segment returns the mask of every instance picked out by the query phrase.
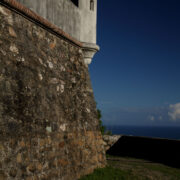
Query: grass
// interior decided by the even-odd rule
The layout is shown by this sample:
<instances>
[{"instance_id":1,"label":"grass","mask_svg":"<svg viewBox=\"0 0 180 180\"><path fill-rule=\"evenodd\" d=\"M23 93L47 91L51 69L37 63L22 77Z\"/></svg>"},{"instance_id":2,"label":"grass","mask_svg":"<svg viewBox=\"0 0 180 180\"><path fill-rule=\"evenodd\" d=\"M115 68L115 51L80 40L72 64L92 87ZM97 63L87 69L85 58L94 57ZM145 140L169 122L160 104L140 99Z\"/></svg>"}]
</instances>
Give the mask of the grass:
<instances>
[{"instance_id":1,"label":"grass","mask_svg":"<svg viewBox=\"0 0 180 180\"><path fill-rule=\"evenodd\" d=\"M138 159L126 157L117 157L107 156L107 167L95 170L94 173L81 178L80 180L180 180L180 169L178 169L166 166L162 164L154 163L149 161Z\"/></svg>"},{"instance_id":2,"label":"grass","mask_svg":"<svg viewBox=\"0 0 180 180\"><path fill-rule=\"evenodd\" d=\"M133 180L131 179L135 180L139 180L138 176L134 176L130 171L124 171L117 168L114 168L110 166L107 166L107 167L100 169L96 169L93 174L89 175L86 176L80 179L81 180ZM144 180L146 179L141 179Z\"/></svg>"}]
</instances>

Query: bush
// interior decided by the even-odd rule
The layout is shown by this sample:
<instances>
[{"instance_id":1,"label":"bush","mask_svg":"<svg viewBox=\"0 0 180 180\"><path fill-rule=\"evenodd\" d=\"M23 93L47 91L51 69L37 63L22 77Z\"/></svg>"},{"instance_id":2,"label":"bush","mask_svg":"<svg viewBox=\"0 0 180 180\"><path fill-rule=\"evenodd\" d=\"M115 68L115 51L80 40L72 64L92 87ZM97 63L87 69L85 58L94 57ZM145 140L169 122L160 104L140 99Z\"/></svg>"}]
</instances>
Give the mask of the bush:
<instances>
[{"instance_id":1,"label":"bush","mask_svg":"<svg viewBox=\"0 0 180 180\"><path fill-rule=\"evenodd\" d=\"M101 118L102 116L101 112L98 108L97 110L97 114L99 122L100 132L101 130L102 135L104 135L106 129L102 122Z\"/></svg>"},{"instance_id":2,"label":"bush","mask_svg":"<svg viewBox=\"0 0 180 180\"><path fill-rule=\"evenodd\" d=\"M99 121L99 124L100 130L102 134L102 135L107 134L108 135L112 135L112 132L108 130L106 130L106 128L103 124L101 119L102 117L101 111L98 109L97 108L97 113Z\"/></svg>"}]
</instances>

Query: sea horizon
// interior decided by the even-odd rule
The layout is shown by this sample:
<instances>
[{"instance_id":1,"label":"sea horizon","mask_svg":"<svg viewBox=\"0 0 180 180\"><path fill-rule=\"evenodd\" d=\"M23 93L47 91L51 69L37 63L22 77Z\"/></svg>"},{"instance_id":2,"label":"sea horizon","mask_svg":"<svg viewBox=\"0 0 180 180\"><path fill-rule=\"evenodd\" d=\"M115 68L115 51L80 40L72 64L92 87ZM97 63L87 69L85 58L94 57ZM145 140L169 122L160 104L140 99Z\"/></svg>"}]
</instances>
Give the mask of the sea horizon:
<instances>
[{"instance_id":1,"label":"sea horizon","mask_svg":"<svg viewBox=\"0 0 180 180\"><path fill-rule=\"evenodd\" d=\"M178 138L180 141L180 126L165 126L167 125L161 126L151 126L139 125L141 126L135 125L105 125L106 129L112 132L113 135L117 134L133 136L138 136L149 137L158 138L175 139L177 140Z\"/></svg>"}]
</instances>

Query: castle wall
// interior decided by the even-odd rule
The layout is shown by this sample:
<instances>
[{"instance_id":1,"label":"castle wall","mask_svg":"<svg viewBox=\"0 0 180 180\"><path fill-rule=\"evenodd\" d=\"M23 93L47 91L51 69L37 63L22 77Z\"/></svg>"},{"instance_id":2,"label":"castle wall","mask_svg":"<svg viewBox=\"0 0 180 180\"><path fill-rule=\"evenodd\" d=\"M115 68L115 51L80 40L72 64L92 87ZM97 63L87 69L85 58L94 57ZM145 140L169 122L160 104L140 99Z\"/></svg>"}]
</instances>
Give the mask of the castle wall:
<instances>
[{"instance_id":1,"label":"castle wall","mask_svg":"<svg viewBox=\"0 0 180 180\"><path fill-rule=\"evenodd\" d=\"M30 0L32 1L26 0L18 0L19 2L23 4L27 7L39 14L39 15L43 17L54 24L63 29L63 31L64 31L72 36L77 39L80 40L80 36L81 30L80 31L81 26L80 15L80 11L71 1L67 0Z\"/></svg>"},{"instance_id":2,"label":"castle wall","mask_svg":"<svg viewBox=\"0 0 180 180\"><path fill-rule=\"evenodd\" d=\"M79 7L75 6L70 0L23 0L17 0L43 17L59 27L64 31L72 36L82 42L92 43L96 44L96 27L97 1L95 0L95 2L94 11L90 11L90 0L79 0Z\"/></svg>"},{"instance_id":3,"label":"castle wall","mask_svg":"<svg viewBox=\"0 0 180 180\"><path fill-rule=\"evenodd\" d=\"M79 7L81 11L80 10L81 18L81 27L80 32L81 30L80 37L80 41L83 42L92 43L96 44L96 33L97 11L97 0L94 0L94 9L92 12L90 9L90 0L79 0Z\"/></svg>"},{"instance_id":4,"label":"castle wall","mask_svg":"<svg viewBox=\"0 0 180 180\"><path fill-rule=\"evenodd\" d=\"M159 138L148 137L132 136L121 135L112 146L107 150L107 154L114 156L128 157L132 157L138 159L145 159L152 162L161 163L172 167L179 168L180 168L180 158L179 154L180 150L180 140L176 140ZM107 137L103 136L106 143L109 142L109 145L111 145L112 140L118 136L117 134L116 136L112 137L111 136Z\"/></svg>"},{"instance_id":5,"label":"castle wall","mask_svg":"<svg viewBox=\"0 0 180 180\"><path fill-rule=\"evenodd\" d=\"M15 12L13 6L8 5L15 0L4 0L0 3L7 2L6 7L0 4L0 179L18 179L47 179L76 180L81 176L92 172L94 168L105 166L105 156L102 138L99 129L96 108L88 73L88 69L84 63L80 44L73 41L68 37L66 38L61 35L57 29L53 29L50 23L49 27L40 25L35 19L27 19L27 15L29 11L25 8L23 16L21 14L24 7L20 5L16 6ZM21 12L17 8L21 8Z\"/></svg>"}]
</instances>

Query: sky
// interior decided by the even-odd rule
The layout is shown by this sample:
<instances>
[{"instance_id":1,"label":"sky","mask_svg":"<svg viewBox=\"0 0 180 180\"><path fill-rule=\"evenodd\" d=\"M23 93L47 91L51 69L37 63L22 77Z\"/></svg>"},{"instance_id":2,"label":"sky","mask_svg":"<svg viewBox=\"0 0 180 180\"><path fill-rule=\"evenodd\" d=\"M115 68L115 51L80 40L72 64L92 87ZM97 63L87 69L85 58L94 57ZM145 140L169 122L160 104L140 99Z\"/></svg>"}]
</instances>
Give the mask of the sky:
<instances>
[{"instance_id":1,"label":"sky","mask_svg":"<svg viewBox=\"0 0 180 180\"><path fill-rule=\"evenodd\" d=\"M180 9L180 0L116 0L106 1L98 0L97 44L102 48L95 56L89 68L95 98L97 103L97 107L102 111L102 119L104 124L109 125L132 125L155 126L180 126Z\"/></svg>"}]
</instances>

